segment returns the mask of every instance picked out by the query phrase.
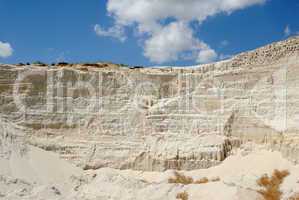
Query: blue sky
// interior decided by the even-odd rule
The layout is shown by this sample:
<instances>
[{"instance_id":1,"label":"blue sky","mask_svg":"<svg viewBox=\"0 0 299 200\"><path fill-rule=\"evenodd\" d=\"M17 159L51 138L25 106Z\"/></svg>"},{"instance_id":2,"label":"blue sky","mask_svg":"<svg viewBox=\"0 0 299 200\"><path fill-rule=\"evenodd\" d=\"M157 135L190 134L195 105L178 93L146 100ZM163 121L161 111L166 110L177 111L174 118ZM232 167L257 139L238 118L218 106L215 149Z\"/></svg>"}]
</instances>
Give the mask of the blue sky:
<instances>
[{"instance_id":1,"label":"blue sky","mask_svg":"<svg viewBox=\"0 0 299 200\"><path fill-rule=\"evenodd\" d=\"M253 1L252 5L245 5L241 8L235 7L227 12L226 6L223 11L213 13L201 20L187 19L187 24L184 16L184 23L181 15L171 12L170 16L163 16L156 21L161 27L156 29L140 20L137 15L132 16L124 11L130 11L131 7L117 7L116 2L121 0L111 0L111 6L109 12L106 8L108 1L102 0L53 0L49 1L33 0L0 0L0 63L32 62L37 60L49 63L58 61L75 62L85 62L108 61L133 65L192 65L199 62L198 55L202 53L202 57L212 55L214 61L244 51L253 49L275 41L284 39L299 32L299 0L268 0L260 4ZM156 47L160 47L159 39L172 33L181 40L179 44L168 43L162 46L160 51L156 51ZM193 32L190 41L200 43L195 49L185 48L189 43L185 41L189 32ZM1 44L9 44L13 50L12 55L1 53ZM120 41L113 30L109 32L110 27L118 27L125 41ZM95 25L99 25L100 33L96 34ZM140 31L141 27L149 27L150 30ZM171 54L159 56L169 50ZM127 18L123 19L122 13L128 14ZM153 8L161 8L155 4ZM153 20L152 15L147 18ZM172 28L168 25L172 23ZM164 35L159 34L164 31ZM199 3L204 0L198 0ZM168 34L167 31L173 31Z\"/></svg>"}]
</instances>

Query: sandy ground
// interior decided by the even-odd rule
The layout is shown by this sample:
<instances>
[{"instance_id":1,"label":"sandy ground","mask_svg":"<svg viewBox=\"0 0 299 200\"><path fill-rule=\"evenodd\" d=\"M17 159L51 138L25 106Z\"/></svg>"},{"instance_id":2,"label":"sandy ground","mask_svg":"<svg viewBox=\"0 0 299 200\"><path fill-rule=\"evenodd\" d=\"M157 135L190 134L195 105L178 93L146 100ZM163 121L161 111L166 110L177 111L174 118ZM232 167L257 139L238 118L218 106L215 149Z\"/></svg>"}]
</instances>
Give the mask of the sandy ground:
<instances>
[{"instance_id":1,"label":"sandy ground","mask_svg":"<svg viewBox=\"0 0 299 200\"><path fill-rule=\"evenodd\" d=\"M286 200L299 191L299 165L295 165L283 157L280 152L264 150L264 147L249 143L245 144L238 150L219 165L211 168L191 171L181 171L180 174L198 180L208 178L207 182L200 184L195 184L169 183L169 179L174 177L175 171L171 170L163 172L148 172L128 170L119 170L108 168L104 168L96 170L89 170L85 171L59 158L55 153L49 152L26 144L23 138L21 130L8 123L2 122L5 127L5 131L0 128L0 199L9 200L30 200L34 199L41 200L131 200L174 200L179 193L185 192L188 196L188 200L253 200L264 199L261 194L256 191L263 189L257 184L257 180L265 174L271 175L274 170L287 170L289 174L280 185L279 189L282 193L281 199Z\"/></svg>"},{"instance_id":2,"label":"sandy ground","mask_svg":"<svg viewBox=\"0 0 299 200\"><path fill-rule=\"evenodd\" d=\"M283 158L279 152L272 152L257 147L248 152L243 149L237 152L232 156L225 160L221 165L207 169L191 171L184 171L179 172L196 180L206 177L210 180L219 178L219 181L204 183L206 184L172 184L168 183L168 179L174 176L174 171L171 170L163 172L147 172L127 170L119 170L106 168L95 170L84 171L74 166L63 160L60 160L57 155L31 146L26 146L26 150L21 153L12 148L9 158L0 157L0 199L10 200L11 199L43 199L48 200L69 199L98 200L138 200L142 199L147 200L165 200L176 199L177 194L183 192L188 193L188 199L219 200L219 199L228 200L246 200L263 199L261 195L257 192L260 188L257 184L257 180L264 174L271 174L275 169L282 170L288 170L291 174L285 178L280 188L283 193L282 199L286 199L296 192L299 192L299 166L295 165Z\"/></svg>"}]
</instances>

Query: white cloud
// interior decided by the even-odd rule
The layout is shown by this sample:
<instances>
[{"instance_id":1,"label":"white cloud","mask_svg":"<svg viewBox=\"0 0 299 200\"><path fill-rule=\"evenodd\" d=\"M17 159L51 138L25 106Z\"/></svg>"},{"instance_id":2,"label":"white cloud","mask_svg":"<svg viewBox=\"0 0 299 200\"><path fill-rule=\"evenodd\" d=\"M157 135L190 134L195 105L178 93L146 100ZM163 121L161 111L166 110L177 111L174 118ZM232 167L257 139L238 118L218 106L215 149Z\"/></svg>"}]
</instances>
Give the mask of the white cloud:
<instances>
[{"instance_id":1,"label":"white cloud","mask_svg":"<svg viewBox=\"0 0 299 200\"><path fill-rule=\"evenodd\" d=\"M6 58L12 55L13 51L13 50L10 44L9 43L1 42L0 40L0 57L5 58Z\"/></svg>"},{"instance_id":2,"label":"white cloud","mask_svg":"<svg viewBox=\"0 0 299 200\"><path fill-rule=\"evenodd\" d=\"M213 49L205 49L201 51L200 50L197 60L197 62L202 63L208 63L213 61L217 58L217 54L216 53Z\"/></svg>"},{"instance_id":3,"label":"white cloud","mask_svg":"<svg viewBox=\"0 0 299 200\"><path fill-rule=\"evenodd\" d=\"M206 63L207 61L211 61L217 57L216 51L210 49L206 44L194 38L192 29L186 23L182 22L173 22L168 25L162 28L161 31L153 33L152 37L145 41L144 51L144 55L149 58L152 62L161 63L169 61L174 61L180 58L184 59L193 59L195 58L193 54L197 53L199 55L198 60L202 63ZM183 55L186 53L192 55L188 57Z\"/></svg>"},{"instance_id":4,"label":"white cloud","mask_svg":"<svg viewBox=\"0 0 299 200\"><path fill-rule=\"evenodd\" d=\"M123 42L126 40L126 37L123 26L116 25L106 30L101 27L101 26L97 24L94 26L94 30L98 36L114 37L114 38L118 39Z\"/></svg>"},{"instance_id":5,"label":"white cloud","mask_svg":"<svg viewBox=\"0 0 299 200\"><path fill-rule=\"evenodd\" d=\"M181 58L186 51L194 55L198 54L198 57L194 56L194 60L201 61L210 61L217 56L216 52L201 40L195 37L192 29L190 25L191 22L196 22L200 24L208 17L221 13L225 13L229 14L236 10L239 10L257 4L262 4L268 0L183 0L108 0L107 9L109 16L113 17L115 21L116 27L132 27L138 31L138 37L144 39L144 55L154 62L165 62ZM111 34L119 31L113 31L109 29L106 31L100 30L99 35L109 36L110 35L114 36L119 34ZM164 24L160 22L164 20ZM170 23L165 23L165 20ZM208 58L203 57L208 56Z\"/></svg>"},{"instance_id":6,"label":"white cloud","mask_svg":"<svg viewBox=\"0 0 299 200\"><path fill-rule=\"evenodd\" d=\"M284 30L284 34L286 37L290 35L291 34L291 30L289 26L290 25L287 25Z\"/></svg>"},{"instance_id":7,"label":"white cloud","mask_svg":"<svg viewBox=\"0 0 299 200\"><path fill-rule=\"evenodd\" d=\"M136 22L140 25L146 26L151 26L159 22L157 21L163 19L170 17L180 20L188 21L195 20L201 22L209 16L211 16L221 12L225 12L230 13L236 10L240 9L256 4L260 4L265 2L267 0L183 0L185 1L179 0L121 0L109 0L107 7L108 12L122 25L129 25Z\"/></svg>"}]
</instances>

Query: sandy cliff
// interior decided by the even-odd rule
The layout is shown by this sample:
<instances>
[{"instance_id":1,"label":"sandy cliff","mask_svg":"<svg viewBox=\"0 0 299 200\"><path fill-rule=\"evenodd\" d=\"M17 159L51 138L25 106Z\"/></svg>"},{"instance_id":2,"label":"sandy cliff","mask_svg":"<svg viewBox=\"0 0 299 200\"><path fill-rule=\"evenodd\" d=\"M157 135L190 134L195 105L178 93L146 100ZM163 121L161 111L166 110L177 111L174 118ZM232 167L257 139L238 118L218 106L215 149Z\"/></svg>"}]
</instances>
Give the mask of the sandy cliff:
<instances>
[{"instance_id":1,"label":"sandy cliff","mask_svg":"<svg viewBox=\"0 0 299 200\"><path fill-rule=\"evenodd\" d=\"M254 199L262 198L257 191L256 179L264 173L271 173L275 169L286 169L291 172L290 179L282 187L286 198L295 192L298 170L296 164L299 160L298 136L299 124L298 78L299 72L299 37L295 37L251 51L243 53L225 61L186 68L151 68L129 67L104 63L90 64L64 64L52 66L30 65L25 66L0 64L0 111L1 115L0 144L0 184L6 185L7 189L0 190L0 198L13 199L24 195L27 199L50 195L54 199L174 199L178 192L187 191L192 198L209 199L217 199L217 194L210 192L217 187L227 199L243 199L249 194ZM183 170L197 170L189 172L191 176L219 177L221 181L201 186L184 186L168 184L167 179L174 174L168 169ZM248 174L245 163L252 162L257 163ZM263 165L259 164L265 159L270 163ZM157 189L159 192L151 196ZM248 148L248 143L253 145Z\"/></svg>"},{"instance_id":2,"label":"sandy cliff","mask_svg":"<svg viewBox=\"0 0 299 200\"><path fill-rule=\"evenodd\" d=\"M269 144L296 160L298 151L295 144L292 148L287 144L291 141L297 142L296 135L298 128L297 78L299 62L299 39L295 37L253 51L240 54L227 61L184 69L172 68L157 69L151 68L131 68L114 65L100 65L28 66L1 65L0 71L0 111L4 118L26 128L26 139L31 145L58 153L63 158L83 167L110 167L122 169L159 170L172 169L192 169L205 168L216 165L225 159L233 148L248 140Z\"/></svg>"}]
</instances>

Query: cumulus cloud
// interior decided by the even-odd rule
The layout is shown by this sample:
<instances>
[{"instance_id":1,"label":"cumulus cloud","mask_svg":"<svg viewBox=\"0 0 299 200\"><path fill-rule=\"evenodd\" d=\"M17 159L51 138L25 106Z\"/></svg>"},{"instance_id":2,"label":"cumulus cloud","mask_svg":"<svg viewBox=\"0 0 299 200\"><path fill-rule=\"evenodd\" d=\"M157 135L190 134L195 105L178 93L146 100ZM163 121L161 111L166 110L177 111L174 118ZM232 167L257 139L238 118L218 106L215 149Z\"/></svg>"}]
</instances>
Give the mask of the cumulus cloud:
<instances>
[{"instance_id":1,"label":"cumulus cloud","mask_svg":"<svg viewBox=\"0 0 299 200\"><path fill-rule=\"evenodd\" d=\"M198 53L198 62L203 63L209 62L216 58L217 56L216 52L209 47L209 46L195 38L194 37L193 30L186 23L182 22L172 22L166 26L161 29L161 31L155 32L152 35L149 39L145 41L144 50L144 55L149 58L152 62L161 63L176 60L180 58L183 59L195 59L194 54Z\"/></svg>"},{"instance_id":2,"label":"cumulus cloud","mask_svg":"<svg viewBox=\"0 0 299 200\"><path fill-rule=\"evenodd\" d=\"M126 36L124 30L124 28L122 26L116 25L107 29L108 30L103 29L100 25L96 24L94 27L94 30L98 36L114 37L114 38L118 39L123 42L126 40Z\"/></svg>"},{"instance_id":3,"label":"cumulus cloud","mask_svg":"<svg viewBox=\"0 0 299 200\"><path fill-rule=\"evenodd\" d=\"M144 40L144 55L152 61L160 63L169 61L173 61L183 57L186 52L188 52L192 55L198 55L192 57L199 62L209 62L216 58L217 56L216 52L198 38L195 37L194 31L190 25L193 21L200 25L204 20L211 16L221 13L225 13L229 14L237 10L243 9L249 6L259 4L263 4L267 0L179 0L108 0L107 7L108 14L113 18L117 27L131 27L137 31L137 36ZM106 36L110 35L114 37L119 34L113 34L118 31L112 31L110 28L106 31L99 31L100 35ZM119 39L123 37L115 37Z\"/></svg>"},{"instance_id":4,"label":"cumulus cloud","mask_svg":"<svg viewBox=\"0 0 299 200\"><path fill-rule=\"evenodd\" d=\"M290 25L287 25L284 30L284 34L286 37L290 36L291 32L291 30L289 26Z\"/></svg>"},{"instance_id":5,"label":"cumulus cloud","mask_svg":"<svg viewBox=\"0 0 299 200\"><path fill-rule=\"evenodd\" d=\"M9 43L1 42L0 40L0 57L5 58L6 58L12 55L13 51L13 50L10 44Z\"/></svg>"},{"instance_id":6,"label":"cumulus cloud","mask_svg":"<svg viewBox=\"0 0 299 200\"><path fill-rule=\"evenodd\" d=\"M201 50L198 55L197 62L202 63L208 63L214 61L217 57L217 56L216 52L212 49L203 49L205 50Z\"/></svg>"}]
</instances>

